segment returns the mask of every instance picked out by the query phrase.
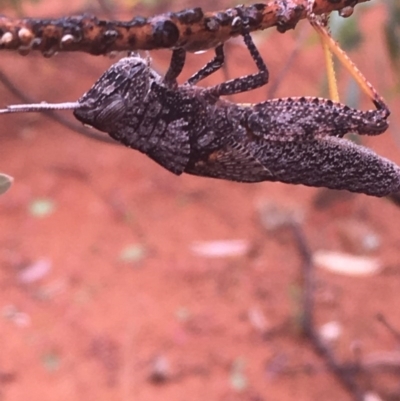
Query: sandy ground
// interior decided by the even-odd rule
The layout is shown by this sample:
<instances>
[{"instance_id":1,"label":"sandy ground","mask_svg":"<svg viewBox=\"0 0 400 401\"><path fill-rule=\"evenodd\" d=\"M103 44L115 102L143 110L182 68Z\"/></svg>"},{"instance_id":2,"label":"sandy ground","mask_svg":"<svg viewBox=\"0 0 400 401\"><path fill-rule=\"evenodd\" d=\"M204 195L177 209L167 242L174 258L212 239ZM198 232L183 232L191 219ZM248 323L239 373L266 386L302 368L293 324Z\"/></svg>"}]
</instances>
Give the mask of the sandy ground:
<instances>
[{"instance_id":1,"label":"sandy ground","mask_svg":"<svg viewBox=\"0 0 400 401\"><path fill-rule=\"evenodd\" d=\"M319 328L332 321L341 329L330 345L340 361L350 362L389 359L399 366L399 341L376 317L382 313L394 327L400 328L399 222L400 210L388 201L360 195L274 183L248 185L188 176L175 177L138 152L118 146L99 143L72 132L44 117L34 114L1 117L0 170L15 177L15 185L0 200L0 399L5 401L96 400L204 400L348 400L352 399L299 332L302 261L290 230L273 226L280 217L296 214L312 251L330 250L377 259L383 268L373 274L357 277L316 270L316 323ZM15 54L3 53L0 66L19 87L38 100L69 101L77 99L113 61L81 54L61 54L48 60L35 53L24 58ZM301 51L275 96L318 95L324 78L322 52L305 21L296 31L282 35L272 30L254 36L271 70L271 82L285 64L300 34L305 38ZM363 142L381 154L400 163L398 99L392 90L393 82L380 31L385 17L383 7L376 6L362 12L361 26L366 38L361 52L352 54L358 65L387 98L393 111L392 127L384 136ZM399 375L370 367L358 380L363 389L379 394L382 400L400 400ZM228 75L233 78L255 70L239 40L228 44ZM195 251L195 243L240 240L246 249L228 257L207 257ZM58 16L84 9L80 2L60 3L45 1L27 7L24 14ZM211 53L190 56L182 80L211 58ZM168 64L169 51L152 52L153 66L164 72ZM257 102L266 98L265 87L253 93L239 96L234 100ZM19 102L1 86L2 105ZM223 73L215 73L204 85L223 81ZM168 9L164 6L147 10L142 4L140 12L150 14ZM347 76L340 72L340 86L344 93L348 85ZM224 8L210 3L201 6L210 9ZM187 2L179 2L174 10L191 5Z\"/></svg>"}]
</instances>

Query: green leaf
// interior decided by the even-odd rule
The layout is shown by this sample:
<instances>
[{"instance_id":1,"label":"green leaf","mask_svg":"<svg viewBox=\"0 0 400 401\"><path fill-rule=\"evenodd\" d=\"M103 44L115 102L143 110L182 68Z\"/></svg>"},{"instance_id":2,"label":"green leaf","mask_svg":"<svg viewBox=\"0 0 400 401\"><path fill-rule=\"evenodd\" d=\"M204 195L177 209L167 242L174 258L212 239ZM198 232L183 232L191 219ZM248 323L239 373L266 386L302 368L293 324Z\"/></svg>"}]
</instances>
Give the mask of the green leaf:
<instances>
[{"instance_id":1,"label":"green leaf","mask_svg":"<svg viewBox=\"0 0 400 401\"><path fill-rule=\"evenodd\" d=\"M359 47L363 40L362 34L359 28L358 19L353 16L352 18L343 18L339 16L333 15L331 19L330 27L333 35L340 44L341 48L346 51L350 51Z\"/></svg>"},{"instance_id":2,"label":"green leaf","mask_svg":"<svg viewBox=\"0 0 400 401\"><path fill-rule=\"evenodd\" d=\"M126 262L136 262L142 260L146 255L146 251L144 247L142 245L138 244L132 244L134 245L129 245L122 250L119 257L121 261Z\"/></svg>"},{"instance_id":3,"label":"green leaf","mask_svg":"<svg viewBox=\"0 0 400 401\"><path fill-rule=\"evenodd\" d=\"M244 391L248 386L248 380L245 374L245 363L243 359L241 358L237 358L233 363L230 374L230 379L231 387L235 390L239 392Z\"/></svg>"},{"instance_id":4,"label":"green leaf","mask_svg":"<svg viewBox=\"0 0 400 401\"><path fill-rule=\"evenodd\" d=\"M22 12L22 8L24 3L33 3L31 4L39 3L40 0L0 0L0 7L7 7L9 6L13 8L19 13L21 14Z\"/></svg>"},{"instance_id":5,"label":"green leaf","mask_svg":"<svg viewBox=\"0 0 400 401\"><path fill-rule=\"evenodd\" d=\"M400 68L400 4L398 0L387 0L385 4L387 8L387 13L388 17L384 25L384 32L386 45L392 65L396 69Z\"/></svg>"},{"instance_id":6,"label":"green leaf","mask_svg":"<svg viewBox=\"0 0 400 401\"><path fill-rule=\"evenodd\" d=\"M5 174L0 173L0 195L4 194L11 186L13 182L13 177L10 176Z\"/></svg>"},{"instance_id":7,"label":"green leaf","mask_svg":"<svg viewBox=\"0 0 400 401\"><path fill-rule=\"evenodd\" d=\"M42 198L38 198L30 203L29 208L29 212L32 216L37 217L39 218L44 217L54 212L55 208L55 205L53 200Z\"/></svg>"},{"instance_id":8,"label":"green leaf","mask_svg":"<svg viewBox=\"0 0 400 401\"><path fill-rule=\"evenodd\" d=\"M47 371L52 372L53 372L59 369L61 364L60 356L54 351L47 351L49 352L44 353L41 358L43 365Z\"/></svg>"}]
</instances>

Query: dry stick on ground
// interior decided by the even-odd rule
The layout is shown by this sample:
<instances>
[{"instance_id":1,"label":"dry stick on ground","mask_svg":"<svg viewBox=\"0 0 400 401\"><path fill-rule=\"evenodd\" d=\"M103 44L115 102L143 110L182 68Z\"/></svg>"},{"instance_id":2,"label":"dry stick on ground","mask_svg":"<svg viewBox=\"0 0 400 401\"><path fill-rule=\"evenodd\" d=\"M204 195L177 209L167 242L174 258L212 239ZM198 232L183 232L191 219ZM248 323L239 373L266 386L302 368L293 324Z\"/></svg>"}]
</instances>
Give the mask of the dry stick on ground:
<instances>
[{"instance_id":1,"label":"dry stick on ground","mask_svg":"<svg viewBox=\"0 0 400 401\"><path fill-rule=\"evenodd\" d=\"M393 327L392 325L382 313L378 313L377 318L378 321L384 325L395 338L400 344L400 331Z\"/></svg>"},{"instance_id":2,"label":"dry stick on ground","mask_svg":"<svg viewBox=\"0 0 400 401\"><path fill-rule=\"evenodd\" d=\"M137 17L127 22L100 20L93 16L86 15L53 19L11 19L4 16L0 18L0 49L17 50L24 54L32 50L37 50L48 56L61 51L80 51L98 55L115 51L138 50L148 50L164 48L183 48L188 51L198 51L212 48L241 33L241 25L236 23L239 12L236 7L215 12L204 12L201 7L176 11L147 18ZM272 1L240 7L241 18L249 19L250 31L260 30L275 26L281 32L294 28L299 20L307 17L307 0L272 0ZM328 13L337 10L344 16L350 16L353 6L369 0L315 0L313 11L317 14Z\"/></svg>"},{"instance_id":3,"label":"dry stick on ground","mask_svg":"<svg viewBox=\"0 0 400 401\"><path fill-rule=\"evenodd\" d=\"M353 366L345 365L339 363L333 353L320 337L314 323L314 267L312 259L312 253L309 247L302 229L300 225L293 221L291 227L298 250L302 258L303 268L303 306L302 329L305 336L309 339L315 350L324 360L327 366L334 374L345 388L351 393L356 401L364 401L364 396L363 392L354 379L354 373L358 370Z\"/></svg>"}]
</instances>

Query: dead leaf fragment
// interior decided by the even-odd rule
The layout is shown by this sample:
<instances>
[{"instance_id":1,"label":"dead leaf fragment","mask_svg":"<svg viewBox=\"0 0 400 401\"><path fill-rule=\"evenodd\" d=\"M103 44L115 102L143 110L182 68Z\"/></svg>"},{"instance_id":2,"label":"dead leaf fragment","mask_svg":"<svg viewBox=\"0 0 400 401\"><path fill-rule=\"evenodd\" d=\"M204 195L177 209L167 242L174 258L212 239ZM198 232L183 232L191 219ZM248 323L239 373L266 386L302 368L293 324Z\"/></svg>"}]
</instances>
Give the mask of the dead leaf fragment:
<instances>
[{"instance_id":1,"label":"dead leaf fragment","mask_svg":"<svg viewBox=\"0 0 400 401\"><path fill-rule=\"evenodd\" d=\"M334 273L352 276L365 276L374 275L381 271L382 267L382 263L378 258L365 256L360 256L332 251L321 250L315 252L313 256L314 263L319 267Z\"/></svg>"},{"instance_id":2,"label":"dead leaf fragment","mask_svg":"<svg viewBox=\"0 0 400 401\"><path fill-rule=\"evenodd\" d=\"M192 252L204 257L217 258L229 257L240 256L245 254L249 251L250 247L249 241L245 240L220 240L216 241L199 241L192 243L191 248Z\"/></svg>"},{"instance_id":3,"label":"dead leaf fragment","mask_svg":"<svg viewBox=\"0 0 400 401\"><path fill-rule=\"evenodd\" d=\"M18 278L19 281L24 284L29 284L37 281L41 279L48 274L51 269L52 264L49 259L40 259L26 267L19 273Z\"/></svg>"}]
</instances>

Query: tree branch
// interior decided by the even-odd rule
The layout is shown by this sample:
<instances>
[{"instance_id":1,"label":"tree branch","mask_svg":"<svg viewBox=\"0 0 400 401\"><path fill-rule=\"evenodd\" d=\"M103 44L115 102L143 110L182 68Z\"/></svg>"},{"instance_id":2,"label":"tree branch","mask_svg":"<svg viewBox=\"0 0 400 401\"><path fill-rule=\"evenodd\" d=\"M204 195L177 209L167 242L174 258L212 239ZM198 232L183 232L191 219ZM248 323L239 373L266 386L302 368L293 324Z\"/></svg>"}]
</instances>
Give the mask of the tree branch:
<instances>
[{"instance_id":1,"label":"tree branch","mask_svg":"<svg viewBox=\"0 0 400 401\"><path fill-rule=\"evenodd\" d=\"M85 15L52 19L11 19L4 16L0 17L0 49L17 50L24 54L32 50L41 51L46 57L61 51L81 51L96 55L105 54L113 51L146 50L181 47L188 51L199 51L214 47L218 44L240 34L240 26L234 22L239 13L236 7L215 12L205 12L198 7L177 12L167 13L148 18L136 17L127 22L100 20L93 16ZM275 26L281 32L294 28L300 19L306 18L307 0L274 0L264 3L259 3L241 7L242 17L248 18L251 31L260 30ZM315 0L314 9L315 14L329 13L336 10L345 16L351 14L353 6L369 0Z\"/></svg>"}]
</instances>

